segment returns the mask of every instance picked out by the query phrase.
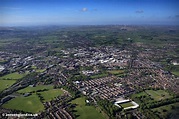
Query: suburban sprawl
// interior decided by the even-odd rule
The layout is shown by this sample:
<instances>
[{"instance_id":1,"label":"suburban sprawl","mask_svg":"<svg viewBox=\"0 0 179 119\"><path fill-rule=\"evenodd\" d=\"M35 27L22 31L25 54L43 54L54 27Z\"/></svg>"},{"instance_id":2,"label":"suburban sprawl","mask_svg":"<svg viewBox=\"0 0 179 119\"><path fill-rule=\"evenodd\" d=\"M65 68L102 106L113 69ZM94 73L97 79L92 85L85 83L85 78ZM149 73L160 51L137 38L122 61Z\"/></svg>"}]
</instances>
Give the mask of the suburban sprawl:
<instances>
[{"instance_id":1,"label":"suburban sprawl","mask_svg":"<svg viewBox=\"0 0 179 119\"><path fill-rule=\"evenodd\" d=\"M0 118L4 119L8 118L55 119L131 119L175 119L179 118L179 45L179 27L175 26L142 26L110 25L102 26L56 26L22 27L0 27ZM8 116L8 114L29 114L25 116L12 115Z\"/></svg>"}]
</instances>

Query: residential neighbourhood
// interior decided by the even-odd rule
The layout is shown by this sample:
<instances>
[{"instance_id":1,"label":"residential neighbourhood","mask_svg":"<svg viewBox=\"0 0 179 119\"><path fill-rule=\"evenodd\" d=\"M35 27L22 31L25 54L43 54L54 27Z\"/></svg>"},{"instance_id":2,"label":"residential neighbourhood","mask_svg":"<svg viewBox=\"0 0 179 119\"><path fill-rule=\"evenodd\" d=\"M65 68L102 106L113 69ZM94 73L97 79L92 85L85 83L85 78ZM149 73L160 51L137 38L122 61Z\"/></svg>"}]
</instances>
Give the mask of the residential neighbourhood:
<instances>
[{"instance_id":1,"label":"residential neighbourhood","mask_svg":"<svg viewBox=\"0 0 179 119\"><path fill-rule=\"evenodd\" d=\"M178 84L178 55L174 49L179 45L176 42L164 43L160 47L142 42L137 42L131 37L123 38L123 45L120 40L118 45L107 43L103 43L106 45L94 45L98 41L87 40L88 38L83 36L84 32L88 35L88 32L94 27L90 27L86 27L87 31L81 31L81 36L76 33L72 28L56 33L59 39L46 40L42 39L38 41L34 41L34 45L30 45L30 40L15 41L6 46L7 45L1 46L0 53L0 79L1 83L0 94L0 118L9 118L2 115L5 114L24 113L37 114L37 116L27 118L39 119L43 118L52 119L50 118L65 119L82 118L80 114L82 114L81 109L84 110L92 109L94 114L99 115L103 118L109 118L113 119L118 118L123 118L127 115L137 119L146 118L161 118L166 116L156 111L158 108L164 109L161 107L170 105L173 110L177 108L178 102L179 87ZM45 31L41 32L36 32L39 34L32 36L40 39L42 34L49 38L52 31ZM111 30L127 33L128 31L121 30L122 26L111 26ZM108 26L101 26L103 30L110 27ZM91 34L94 37L99 34ZM67 45L65 47L61 46L61 44ZM136 27L136 29L140 29L142 27ZM78 100L82 100L80 105ZM168 115L171 111L172 110L168 110ZM160 35L160 29L157 33ZM24 37L22 31L22 40ZM98 30L102 34L103 31ZM4 37L9 37L4 34ZM22 105L18 106L20 102ZM152 115L155 110L156 113Z\"/></svg>"}]
</instances>

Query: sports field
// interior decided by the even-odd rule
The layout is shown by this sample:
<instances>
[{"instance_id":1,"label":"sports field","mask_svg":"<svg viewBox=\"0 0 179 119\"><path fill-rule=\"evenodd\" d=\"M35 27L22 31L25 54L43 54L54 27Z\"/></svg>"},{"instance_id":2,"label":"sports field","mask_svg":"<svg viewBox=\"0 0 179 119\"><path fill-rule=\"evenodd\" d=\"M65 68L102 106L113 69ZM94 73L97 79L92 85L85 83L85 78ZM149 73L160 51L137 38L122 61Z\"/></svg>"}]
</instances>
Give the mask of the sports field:
<instances>
[{"instance_id":1,"label":"sports field","mask_svg":"<svg viewBox=\"0 0 179 119\"><path fill-rule=\"evenodd\" d=\"M13 72L15 73L11 73L4 76L0 77L0 79L20 79L24 77L26 75L28 75L26 73L22 74L17 73L19 72Z\"/></svg>"},{"instance_id":2,"label":"sports field","mask_svg":"<svg viewBox=\"0 0 179 119\"><path fill-rule=\"evenodd\" d=\"M75 112L76 115L80 115L76 118L79 119L105 119L103 115L101 114L103 113L98 112L95 107L91 106L86 106L85 103L86 105L85 98L83 97L79 97L81 98L78 98L72 101L71 103L76 104L77 104L76 108L74 109L78 112Z\"/></svg>"},{"instance_id":3,"label":"sports field","mask_svg":"<svg viewBox=\"0 0 179 119\"><path fill-rule=\"evenodd\" d=\"M0 91L1 91L9 87L17 81L15 80L1 80L0 78Z\"/></svg>"},{"instance_id":4,"label":"sports field","mask_svg":"<svg viewBox=\"0 0 179 119\"><path fill-rule=\"evenodd\" d=\"M43 110L44 110L44 106L43 105L40 101L38 96L34 94L31 95L27 97L22 97L24 96L17 97L9 101L2 106L2 107L6 108L11 109L21 110L26 112L37 113Z\"/></svg>"},{"instance_id":5,"label":"sports field","mask_svg":"<svg viewBox=\"0 0 179 119\"><path fill-rule=\"evenodd\" d=\"M134 106L131 102L127 102L125 103L121 103L120 106L124 108Z\"/></svg>"}]
</instances>

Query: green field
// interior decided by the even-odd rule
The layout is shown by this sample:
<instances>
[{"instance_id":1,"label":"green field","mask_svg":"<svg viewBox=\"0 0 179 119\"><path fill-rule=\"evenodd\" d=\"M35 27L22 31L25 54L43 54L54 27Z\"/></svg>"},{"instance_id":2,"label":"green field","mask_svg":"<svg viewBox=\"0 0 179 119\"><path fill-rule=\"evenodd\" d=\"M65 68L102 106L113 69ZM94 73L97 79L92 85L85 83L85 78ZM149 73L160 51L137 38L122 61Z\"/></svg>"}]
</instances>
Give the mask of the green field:
<instances>
[{"instance_id":1,"label":"green field","mask_svg":"<svg viewBox=\"0 0 179 119\"><path fill-rule=\"evenodd\" d=\"M41 73L45 71L47 69L38 69L37 66L33 66L35 65L31 66L31 68L35 70L36 72Z\"/></svg>"},{"instance_id":2,"label":"green field","mask_svg":"<svg viewBox=\"0 0 179 119\"><path fill-rule=\"evenodd\" d=\"M37 113L43 110L44 110L44 106L43 105L40 101L38 96L34 94L31 95L27 97L21 97L23 96L17 97L9 101L2 106L2 107L6 108L11 109L21 110L26 112Z\"/></svg>"},{"instance_id":3,"label":"green field","mask_svg":"<svg viewBox=\"0 0 179 119\"><path fill-rule=\"evenodd\" d=\"M157 91L153 90L145 90L145 91L135 94L134 94L131 96L132 98L133 99L138 103L142 102L141 101L146 103L147 102L157 101L162 100L169 98L170 98L173 96L171 95L167 92L164 90L155 90Z\"/></svg>"},{"instance_id":4,"label":"green field","mask_svg":"<svg viewBox=\"0 0 179 119\"><path fill-rule=\"evenodd\" d=\"M168 104L170 105L161 106L153 109L151 110L155 112L154 113L158 115L162 118L167 118L167 115L170 115L168 114L173 115L179 114L179 103L174 103L172 104Z\"/></svg>"},{"instance_id":5,"label":"green field","mask_svg":"<svg viewBox=\"0 0 179 119\"><path fill-rule=\"evenodd\" d=\"M0 77L0 79L19 79L23 78L26 74L27 73L21 74L17 73L19 72L13 72L15 73L11 73L4 76Z\"/></svg>"},{"instance_id":6,"label":"green field","mask_svg":"<svg viewBox=\"0 0 179 119\"><path fill-rule=\"evenodd\" d=\"M63 93L63 91L59 89L51 89L47 91L40 92L40 95L44 98L44 102L50 101L51 100L58 96L62 95Z\"/></svg>"},{"instance_id":7,"label":"green field","mask_svg":"<svg viewBox=\"0 0 179 119\"><path fill-rule=\"evenodd\" d=\"M149 96L150 94L150 97L157 101L164 99L166 99L172 97L169 93L163 90L156 90L158 91L150 90L145 90L145 91Z\"/></svg>"},{"instance_id":8,"label":"green field","mask_svg":"<svg viewBox=\"0 0 179 119\"><path fill-rule=\"evenodd\" d=\"M18 91L20 93L24 93L36 91L40 90L49 89L53 89L53 86L51 85L39 85L35 87L30 87L30 86L25 88Z\"/></svg>"},{"instance_id":9,"label":"green field","mask_svg":"<svg viewBox=\"0 0 179 119\"><path fill-rule=\"evenodd\" d=\"M0 80L0 91L1 91L9 87L17 81L15 80Z\"/></svg>"},{"instance_id":10,"label":"green field","mask_svg":"<svg viewBox=\"0 0 179 119\"><path fill-rule=\"evenodd\" d=\"M16 92L21 93L27 93L36 91L40 91L41 92L37 92L44 98L44 102L49 101L53 99L58 96L62 95L63 93L63 91L59 89L53 89L53 86L51 85L41 85L34 87L30 87L30 86L25 88L18 91ZM45 89L46 89L46 91L42 91Z\"/></svg>"},{"instance_id":11,"label":"green field","mask_svg":"<svg viewBox=\"0 0 179 119\"><path fill-rule=\"evenodd\" d=\"M168 69L171 73L177 76L179 76L179 65L170 65L170 69Z\"/></svg>"},{"instance_id":12,"label":"green field","mask_svg":"<svg viewBox=\"0 0 179 119\"><path fill-rule=\"evenodd\" d=\"M36 73L37 72L41 73L45 71L47 69L36 69Z\"/></svg>"},{"instance_id":13,"label":"green field","mask_svg":"<svg viewBox=\"0 0 179 119\"><path fill-rule=\"evenodd\" d=\"M134 94L135 97L148 96L144 91L136 94Z\"/></svg>"},{"instance_id":14,"label":"green field","mask_svg":"<svg viewBox=\"0 0 179 119\"><path fill-rule=\"evenodd\" d=\"M103 74L99 74L91 76L92 79L96 78L100 78L108 76L108 74L106 73L101 73Z\"/></svg>"},{"instance_id":15,"label":"green field","mask_svg":"<svg viewBox=\"0 0 179 119\"><path fill-rule=\"evenodd\" d=\"M132 106L134 106L131 102L127 102L125 103L121 103L120 106L124 108Z\"/></svg>"},{"instance_id":16,"label":"green field","mask_svg":"<svg viewBox=\"0 0 179 119\"><path fill-rule=\"evenodd\" d=\"M179 76L179 71L172 71L173 74L177 76Z\"/></svg>"},{"instance_id":17,"label":"green field","mask_svg":"<svg viewBox=\"0 0 179 119\"><path fill-rule=\"evenodd\" d=\"M32 93L32 95L26 97L20 96L13 99L9 101L3 105L4 108L20 110L27 112L37 113L43 111L44 109L44 107L40 100L40 99L36 93ZM49 101L53 99L58 96L62 95L63 93L63 91L59 89L53 89L53 86L51 85L38 85L40 86L32 87L28 87L18 91L20 93L24 93L36 91L40 90L47 89L47 91L38 92L38 94L39 94L43 97L44 101L44 102Z\"/></svg>"},{"instance_id":18,"label":"green field","mask_svg":"<svg viewBox=\"0 0 179 119\"><path fill-rule=\"evenodd\" d=\"M32 69L37 69L37 67L35 66L31 66Z\"/></svg>"},{"instance_id":19,"label":"green field","mask_svg":"<svg viewBox=\"0 0 179 119\"><path fill-rule=\"evenodd\" d=\"M72 101L71 103L73 104L77 104L76 108L74 109L78 112L75 112L76 115L80 115L76 118L79 119L104 119L104 117L101 112L100 114L96 109L96 108L92 106L88 106L84 105L87 104L85 102L85 98L83 97L79 97L81 98L78 98Z\"/></svg>"},{"instance_id":20,"label":"green field","mask_svg":"<svg viewBox=\"0 0 179 119\"><path fill-rule=\"evenodd\" d=\"M116 75L125 73L124 72L124 70L110 70L112 71L107 71L110 73Z\"/></svg>"}]
</instances>

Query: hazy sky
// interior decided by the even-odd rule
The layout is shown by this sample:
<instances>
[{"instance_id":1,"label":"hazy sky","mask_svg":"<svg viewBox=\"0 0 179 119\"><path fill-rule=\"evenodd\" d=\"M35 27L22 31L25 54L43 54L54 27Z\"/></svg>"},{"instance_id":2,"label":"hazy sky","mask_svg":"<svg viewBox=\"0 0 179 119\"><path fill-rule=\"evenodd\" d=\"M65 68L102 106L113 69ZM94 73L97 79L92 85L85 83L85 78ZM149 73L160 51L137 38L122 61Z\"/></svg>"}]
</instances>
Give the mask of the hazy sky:
<instances>
[{"instance_id":1,"label":"hazy sky","mask_svg":"<svg viewBox=\"0 0 179 119\"><path fill-rule=\"evenodd\" d=\"M144 24L175 25L179 25L179 0L0 0L0 26L9 25L7 26L16 25L95 25L116 24Z\"/></svg>"}]
</instances>

